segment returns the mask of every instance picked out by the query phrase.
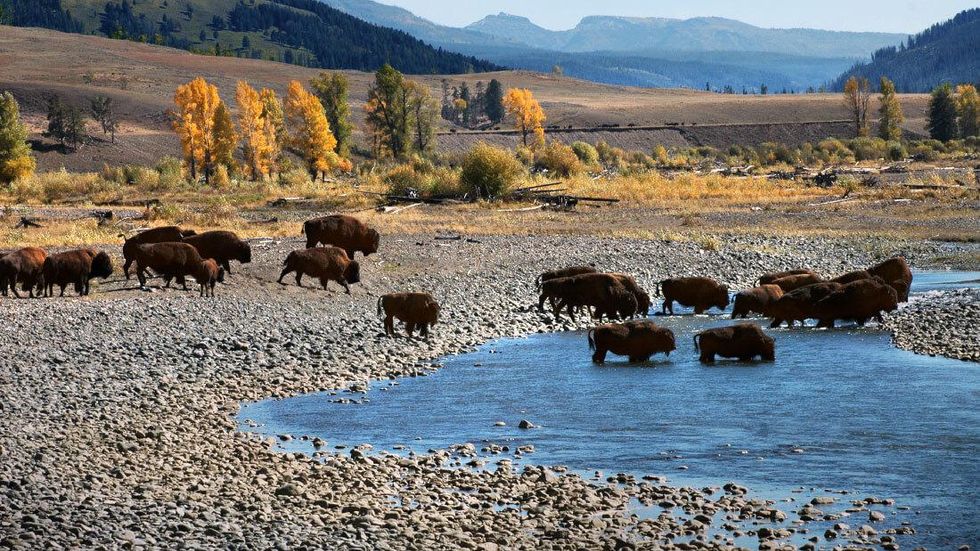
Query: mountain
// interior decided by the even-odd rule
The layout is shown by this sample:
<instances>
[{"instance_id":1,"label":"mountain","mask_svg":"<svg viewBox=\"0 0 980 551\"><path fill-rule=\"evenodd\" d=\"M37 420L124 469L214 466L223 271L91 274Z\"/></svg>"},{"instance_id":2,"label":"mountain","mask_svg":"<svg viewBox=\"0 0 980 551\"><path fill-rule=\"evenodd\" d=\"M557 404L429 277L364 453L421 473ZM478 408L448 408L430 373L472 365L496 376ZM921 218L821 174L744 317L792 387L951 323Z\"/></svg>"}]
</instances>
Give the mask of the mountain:
<instances>
[{"instance_id":1,"label":"mountain","mask_svg":"<svg viewBox=\"0 0 980 551\"><path fill-rule=\"evenodd\" d=\"M880 49L874 53L871 62L858 64L839 77L833 84L835 89L843 89L844 83L852 76L864 77L877 84L881 76L887 76L895 82L898 90L904 92L927 92L941 82L962 83L980 83L980 11L979 7L962 12L946 22L937 24L918 34L899 46Z\"/></svg>"},{"instance_id":2,"label":"mountain","mask_svg":"<svg viewBox=\"0 0 980 551\"><path fill-rule=\"evenodd\" d=\"M862 32L841 32L811 29L766 29L729 19L714 17L701 17L683 20L678 19L593 16L583 18L575 28L563 31L552 31L536 25L527 18L502 13L489 16L465 28L536 48L572 52L611 51L632 52L651 50L676 51L760 51L794 55L863 58L871 51L900 42L906 36L897 34Z\"/></svg>"},{"instance_id":3,"label":"mountain","mask_svg":"<svg viewBox=\"0 0 980 551\"><path fill-rule=\"evenodd\" d=\"M0 21L17 26L41 27L70 32L78 32L171 46L206 54L267 59L311 67L373 71L386 62L404 72L416 74L453 74L499 70L499 66L486 61L433 47L405 32L369 23L315 0L152 0L0 0Z\"/></svg>"}]
</instances>

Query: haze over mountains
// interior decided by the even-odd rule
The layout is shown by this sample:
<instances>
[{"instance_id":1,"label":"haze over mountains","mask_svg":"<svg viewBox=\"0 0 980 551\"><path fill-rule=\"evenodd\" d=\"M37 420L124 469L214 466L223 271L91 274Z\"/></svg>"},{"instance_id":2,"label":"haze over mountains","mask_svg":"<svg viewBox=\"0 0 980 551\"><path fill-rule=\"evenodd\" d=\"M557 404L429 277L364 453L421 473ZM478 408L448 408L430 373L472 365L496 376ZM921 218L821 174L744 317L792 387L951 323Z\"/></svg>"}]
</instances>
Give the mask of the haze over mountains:
<instances>
[{"instance_id":1,"label":"haze over mountains","mask_svg":"<svg viewBox=\"0 0 980 551\"><path fill-rule=\"evenodd\" d=\"M736 91L757 91L764 83L772 91L787 89L800 91L829 82L858 61L867 60L873 50L899 44L906 36L900 34L839 32L807 29L765 29L729 19L717 18L672 19L595 16L585 18L573 29L558 32L544 29L526 18L507 14L491 15L464 28L443 26L414 15L408 10L367 0L321 0L340 10L373 23L402 30L432 44L515 68L548 71L557 63L567 75L612 84L704 88L706 83L719 90L726 86Z\"/></svg>"}]
</instances>

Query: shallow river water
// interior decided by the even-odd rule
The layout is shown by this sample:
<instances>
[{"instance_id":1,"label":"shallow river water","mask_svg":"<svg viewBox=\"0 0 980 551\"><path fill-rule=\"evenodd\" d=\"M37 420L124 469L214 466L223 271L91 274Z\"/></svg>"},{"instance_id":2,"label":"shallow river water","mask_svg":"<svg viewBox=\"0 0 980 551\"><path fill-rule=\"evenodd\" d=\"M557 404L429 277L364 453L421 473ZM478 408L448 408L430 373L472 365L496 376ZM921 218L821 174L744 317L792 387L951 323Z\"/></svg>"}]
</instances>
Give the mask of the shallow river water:
<instances>
[{"instance_id":1,"label":"shallow river water","mask_svg":"<svg viewBox=\"0 0 980 551\"><path fill-rule=\"evenodd\" d=\"M980 542L980 458L980 369L976 364L917 355L894 348L887 333L873 326L865 328L767 330L775 338L777 359L774 363L721 361L710 367L699 364L691 336L704 328L729 324L728 315L656 317L654 321L675 331L678 348L668 359L662 355L637 366L611 354L603 367L592 365L584 332L555 333L495 341L472 353L443 359L444 368L427 377L402 380L395 386L377 382L361 404L334 403L339 396L322 393L244 405L239 417L259 424L249 430L263 433L319 436L332 446L371 443L377 451L403 446L418 453L463 442L517 446L532 444L536 451L523 459L539 464L561 464L590 477L594 471L665 475L672 485L720 485L732 480L751 488L754 495L775 499L848 489L845 501L870 495L897 500L886 526L909 522L918 532L899 540L904 545L939 548ZM980 273L927 272L916 274L913 295L937 289L977 286ZM287 448L311 452L307 443L293 441ZM539 428L519 430L519 420L528 419ZM865 514L847 522L853 526L868 523ZM776 503L787 510L799 509L799 504Z\"/></svg>"}]
</instances>

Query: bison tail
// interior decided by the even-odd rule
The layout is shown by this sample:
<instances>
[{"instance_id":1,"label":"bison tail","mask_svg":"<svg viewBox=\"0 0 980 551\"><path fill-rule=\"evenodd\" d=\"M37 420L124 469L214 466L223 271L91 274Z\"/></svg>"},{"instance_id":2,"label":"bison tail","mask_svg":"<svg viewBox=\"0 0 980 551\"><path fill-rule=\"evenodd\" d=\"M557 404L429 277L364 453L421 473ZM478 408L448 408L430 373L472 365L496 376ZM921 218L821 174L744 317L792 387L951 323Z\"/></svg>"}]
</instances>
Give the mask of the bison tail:
<instances>
[{"instance_id":1,"label":"bison tail","mask_svg":"<svg viewBox=\"0 0 980 551\"><path fill-rule=\"evenodd\" d=\"M304 223L301 228L301 235L306 235L306 223Z\"/></svg>"},{"instance_id":2,"label":"bison tail","mask_svg":"<svg viewBox=\"0 0 980 551\"><path fill-rule=\"evenodd\" d=\"M594 336L595 331L594 327L588 331L587 335L589 347L589 349L594 351L596 347Z\"/></svg>"},{"instance_id":3,"label":"bison tail","mask_svg":"<svg viewBox=\"0 0 980 551\"><path fill-rule=\"evenodd\" d=\"M700 352L699 344L699 340L700 334L695 334L693 338L694 345L696 352Z\"/></svg>"}]
</instances>

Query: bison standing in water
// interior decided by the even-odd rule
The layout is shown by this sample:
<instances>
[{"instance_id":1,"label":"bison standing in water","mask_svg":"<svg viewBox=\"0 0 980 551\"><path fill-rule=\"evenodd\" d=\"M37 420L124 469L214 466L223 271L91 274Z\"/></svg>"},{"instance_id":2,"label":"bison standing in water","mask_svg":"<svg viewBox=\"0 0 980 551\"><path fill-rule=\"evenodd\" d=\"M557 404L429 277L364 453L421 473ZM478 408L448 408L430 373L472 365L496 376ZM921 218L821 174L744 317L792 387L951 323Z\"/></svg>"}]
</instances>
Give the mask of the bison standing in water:
<instances>
[{"instance_id":1,"label":"bison standing in water","mask_svg":"<svg viewBox=\"0 0 980 551\"><path fill-rule=\"evenodd\" d=\"M55 285L60 287L60 296L64 296L65 287L72 285L81 297L90 294L90 279L95 278L106 279L113 273L112 261L108 254L90 249L80 249L55 254L48 256L44 263L42 270L41 285L44 296L53 296Z\"/></svg>"},{"instance_id":2,"label":"bison standing in water","mask_svg":"<svg viewBox=\"0 0 980 551\"><path fill-rule=\"evenodd\" d=\"M907 302L913 278L910 268L904 258L900 257L895 257L868 268L867 270L871 275L879 277L895 289L898 296L899 302Z\"/></svg>"},{"instance_id":3,"label":"bison standing in water","mask_svg":"<svg viewBox=\"0 0 980 551\"><path fill-rule=\"evenodd\" d=\"M757 281L758 285L772 284L775 280L791 276L800 275L809 275L818 276L817 273L809 269L794 269L785 271L765 274L761 276Z\"/></svg>"},{"instance_id":4,"label":"bison standing in water","mask_svg":"<svg viewBox=\"0 0 980 551\"><path fill-rule=\"evenodd\" d=\"M231 272L230 261L235 260L243 264L251 262L251 249L248 243L241 239L234 233L229 231L218 230L206 232L185 238L183 241L195 247L202 258L212 258L230 274Z\"/></svg>"},{"instance_id":5,"label":"bison standing in water","mask_svg":"<svg viewBox=\"0 0 980 551\"><path fill-rule=\"evenodd\" d=\"M607 352L628 357L630 362L639 362L646 361L652 356L658 353L665 353L668 357L671 351L676 349L675 336L671 330L660 327L648 320L634 320L619 324L613 324L601 325L589 331L588 336L589 348L594 351L592 361L603 365Z\"/></svg>"},{"instance_id":6,"label":"bison standing in water","mask_svg":"<svg viewBox=\"0 0 980 551\"><path fill-rule=\"evenodd\" d=\"M675 301L684 306L693 307L696 314L701 314L712 307L716 307L723 311L727 308L729 301L728 288L712 279L704 277L683 277L664 280L659 285L664 300L661 312L665 314L669 312L673 316L673 302Z\"/></svg>"},{"instance_id":7,"label":"bison standing in water","mask_svg":"<svg viewBox=\"0 0 980 551\"><path fill-rule=\"evenodd\" d=\"M328 290L328 282L333 281L342 285L348 294L351 294L349 284L360 282L360 271L358 262L350 259L343 249L331 246L292 251L284 262L284 267L277 281L281 284L284 277L291 272L296 272L295 280L298 286L302 287L301 279L305 274L318 279L324 289Z\"/></svg>"},{"instance_id":8,"label":"bison standing in water","mask_svg":"<svg viewBox=\"0 0 980 551\"><path fill-rule=\"evenodd\" d=\"M437 323L440 310L440 306L434 297L428 293L395 293L384 295L377 300L377 311L379 316L384 315L384 329L387 336L395 335L394 319L404 322L406 332L410 338L416 328L420 328L422 337L427 337L429 333L429 328Z\"/></svg>"},{"instance_id":9,"label":"bison standing in water","mask_svg":"<svg viewBox=\"0 0 980 551\"><path fill-rule=\"evenodd\" d=\"M344 250L352 261L356 252L360 251L365 257L378 251L380 240L380 234L355 218L347 215L337 214L310 220L304 223L303 232L307 238L307 248L313 248L320 244L336 246Z\"/></svg>"},{"instance_id":10,"label":"bison standing in water","mask_svg":"<svg viewBox=\"0 0 980 551\"><path fill-rule=\"evenodd\" d=\"M549 280L543 283L539 300L539 308L543 308L545 300L551 300L555 317L560 319L560 311L565 308L571 319L575 321L574 310L580 307L594 307L596 316L606 315L627 318L636 314L637 302L634 296L615 275L607 274L589 273L580 275Z\"/></svg>"},{"instance_id":11,"label":"bison standing in water","mask_svg":"<svg viewBox=\"0 0 980 551\"><path fill-rule=\"evenodd\" d=\"M784 277L774 280L771 284L779 286L784 291L782 292L787 293L799 288L821 282L824 280L819 276L814 274L799 274Z\"/></svg>"},{"instance_id":12,"label":"bison standing in water","mask_svg":"<svg viewBox=\"0 0 980 551\"><path fill-rule=\"evenodd\" d=\"M898 305L898 295L895 289L880 278L876 278L858 280L844 285L815 304L814 312L819 321L817 326L833 328L837 319L854 321L859 325L864 325L868 320L873 318L882 321L881 313L895 311Z\"/></svg>"},{"instance_id":13,"label":"bison standing in water","mask_svg":"<svg viewBox=\"0 0 980 551\"><path fill-rule=\"evenodd\" d=\"M135 260L136 249L137 245L146 244L168 242L180 242L186 237L192 236L196 234L193 230L183 230L176 226L161 226L163 227L152 228L141 232L125 240L123 247L123 256L124 260L123 271L127 281L130 277L129 271L132 264Z\"/></svg>"},{"instance_id":14,"label":"bison standing in water","mask_svg":"<svg viewBox=\"0 0 980 551\"><path fill-rule=\"evenodd\" d=\"M770 315L771 307L777 300L783 296L784 292L779 286L771 284L765 284L754 288L737 293L735 297L731 318L734 319L738 317L746 318L750 313L757 313L766 316Z\"/></svg>"},{"instance_id":15,"label":"bison standing in water","mask_svg":"<svg viewBox=\"0 0 980 551\"><path fill-rule=\"evenodd\" d=\"M713 363L716 355L728 358L736 358L742 361L749 361L757 356L766 361L775 361L775 345L774 340L763 332L759 326L749 323L744 323L732 326L705 330L694 336L695 349L700 352L700 361L704 363Z\"/></svg>"},{"instance_id":16,"label":"bison standing in water","mask_svg":"<svg viewBox=\"0 0 980 551\"><path fill-rule=\"evenodd\" d=\"M0 257L0 292L7 297L8 287L16 297L20 297L17 288L18 283L22 285L22 289L27 292L32 299L34 295L34 290L41 278L44 263L48 254L42 249L34 247L26 247Z\"/></svg>"},{"instance_id":17,"label":"bison standing in water","mask_svg":"<svg viewBox=\"0 0 980 551\"><path fill-rule=\"evenodd\" d=\"M785 320L791 328L796 321L803 322L807 319L816 317L815 307L817 302L841 288L842 284L834 282L821 282L796 289L782 296L771 305L769 315L772 319L771 328L779 327Z\"/></svg>"}]
</instances>

